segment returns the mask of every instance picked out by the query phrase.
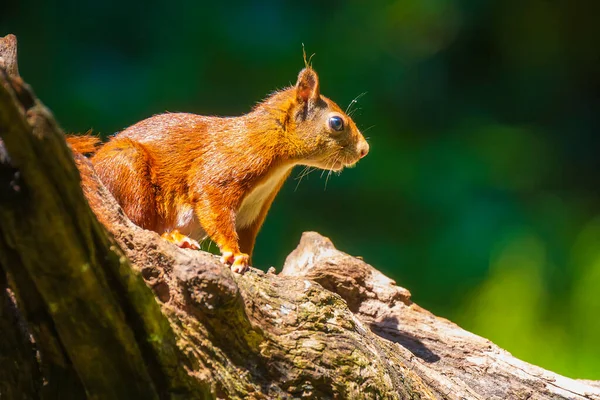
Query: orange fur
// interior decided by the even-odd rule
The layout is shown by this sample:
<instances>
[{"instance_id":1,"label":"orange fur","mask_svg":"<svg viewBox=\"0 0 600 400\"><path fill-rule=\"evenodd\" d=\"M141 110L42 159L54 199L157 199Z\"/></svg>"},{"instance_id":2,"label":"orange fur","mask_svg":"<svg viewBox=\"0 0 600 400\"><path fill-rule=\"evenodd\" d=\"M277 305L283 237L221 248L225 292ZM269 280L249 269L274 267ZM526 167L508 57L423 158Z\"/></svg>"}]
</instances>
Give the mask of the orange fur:
<instances>
[{"instance_id":1,"label":"orange fur","mask_svg":"<svg viewBox=\"0 0 600 400\"><path fill-rule=\"evenodd\" d=\"M244 116L227 118L209 117L183 113L157 115L137 123L113 137L94 154L91 160L99 176L118 201L132 221L142 227L163 234L169 240L181 243L181 234L200 240L207 235L219 246L225 262L230 263L236 272L243 272L246 268L259 230L278 191L295 165L307 165L325 169L339 170L356 162L368 152L368 145L350 117L333 102L320 94L318 76L310 66L301 71L295 86L275 93ZM70 140L74 149L88 150L92 139ZM343 131L335 131L328 120L332 116L337 116L345 122Z\"/></svg>"},{"instance_id":2,"label":"orange fur","mask_svg":"<svg viewBox=\"0 0 600 400\"><path fill-rule=\"evenodd\" d=\"M91 131L89 131L84 135L67 135L66 139L73 151L84 154L92 154L96 152L99 148L101 144L100 138L91 135Z\"/></svg>"}]
</instances>

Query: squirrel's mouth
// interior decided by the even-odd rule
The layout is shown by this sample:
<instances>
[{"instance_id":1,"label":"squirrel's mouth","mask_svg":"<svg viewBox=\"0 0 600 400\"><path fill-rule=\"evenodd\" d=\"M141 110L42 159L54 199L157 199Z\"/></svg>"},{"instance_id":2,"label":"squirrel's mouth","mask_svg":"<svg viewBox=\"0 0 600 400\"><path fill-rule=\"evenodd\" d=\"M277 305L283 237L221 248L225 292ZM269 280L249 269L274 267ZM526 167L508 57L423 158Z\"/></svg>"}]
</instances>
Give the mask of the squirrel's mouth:
<instances>
[{"instance_id":1,"label":"squirrel's mouth","mask_svg":"<svg viewBox=\"0 0 600 400\"><path fill-rule=\"evenodd\" d=\"M328 168L326 168L335 172L338 172L345 168L353 168L358 163L358 159L356 160L342 160L336 161L333 165Z\"/></svg>"},{"instance_id":2,"label":"squirrel's mouth","mask_svg":"<svg viewBox=\"0 0 600 400\"><path fill-rule=\"evenodd\" d=\"M339 153L336 155L329 155L319 160L311 161L305 161L303 165L308 165L316 167L321 169L335 172L339 172L345 168L351 168L355 166L361 158L357 157L352 154Z\"/></svg>"},{"instance_id":3,"label":"squirrel's mouth","mask_svg":"<svg viewBox=\"0 0 600 400\"><path fill-rule=\"evenodd\" d=\"M359 160L360 159L355 159L357 160L351 160L353 161L346 162L344 166L347 168L352 168L356 166Z\"/></svg>"},{"instance_id":4,"label":"squirrel's mouth","mask_svg":"<svg viewBox=\"0 0 600 400\"><path fill-rule=\"evenodd\" d=\"M333 171L337 172L342 170L345 166L345 165L343 162L339 161L337 161L334 165L329 168L332 172Z\"/></svg>"}]
</instances>

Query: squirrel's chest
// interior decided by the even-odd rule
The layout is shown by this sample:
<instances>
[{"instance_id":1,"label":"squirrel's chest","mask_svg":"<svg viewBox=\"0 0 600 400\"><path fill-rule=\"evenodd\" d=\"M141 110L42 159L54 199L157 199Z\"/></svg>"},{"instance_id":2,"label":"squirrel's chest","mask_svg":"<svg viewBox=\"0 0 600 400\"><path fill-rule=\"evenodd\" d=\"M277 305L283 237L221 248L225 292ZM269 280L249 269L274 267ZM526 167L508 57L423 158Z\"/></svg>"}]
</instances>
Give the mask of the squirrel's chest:
<instances>
[{"instance_id":1,"label":"squirrel's chest","mask_svg":"<svg viewBox=\"0 0 600 400\"><path fill-rule=\"evenodd\" d=\"M291 168L292 167L280 167L269 175L266 179L255 186L244 198L236 214L236 229L244 228L252 224L258 217L264 205L279 188L282 182L287 176Z\"/></svg>"}]
</instances>

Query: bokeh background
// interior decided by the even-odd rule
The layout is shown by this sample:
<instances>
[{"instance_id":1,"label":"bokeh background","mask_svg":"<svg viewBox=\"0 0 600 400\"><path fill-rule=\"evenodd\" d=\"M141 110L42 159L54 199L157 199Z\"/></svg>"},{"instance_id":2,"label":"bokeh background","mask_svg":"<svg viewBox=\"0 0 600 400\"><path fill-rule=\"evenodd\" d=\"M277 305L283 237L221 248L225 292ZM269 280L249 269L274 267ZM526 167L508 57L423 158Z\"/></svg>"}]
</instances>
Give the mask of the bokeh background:
<instances>
[{"instance_id":1,"label":"bokeh background","mask_svg":"<svg viewBox=\"0 0 600 400\"><path fill-rule=\"evenodd\" d=\"M595 0L535 0L457 1L443 0L255 2L117 1L43 1L0 1L0 35L16 33L20 43L20 71L68 132L83 132L90 128L107 136L145 117L168 110L220 115L243 114L270 92L293 83L302 65L303 42L321 79L322 92L344 107L364 91L355 120L369 139L372 153L355 168L330 178L325 191L325 177L316 172L301 181L290 179L274 203L257 243L254 263L263 269L280 266L306 229L328 235L340 249L359 255L412 291L415 302L499 344L520 358L571 377L600 379L600 138L598 113L600 104L600 3Z\"/></svg>"}]
</instances>

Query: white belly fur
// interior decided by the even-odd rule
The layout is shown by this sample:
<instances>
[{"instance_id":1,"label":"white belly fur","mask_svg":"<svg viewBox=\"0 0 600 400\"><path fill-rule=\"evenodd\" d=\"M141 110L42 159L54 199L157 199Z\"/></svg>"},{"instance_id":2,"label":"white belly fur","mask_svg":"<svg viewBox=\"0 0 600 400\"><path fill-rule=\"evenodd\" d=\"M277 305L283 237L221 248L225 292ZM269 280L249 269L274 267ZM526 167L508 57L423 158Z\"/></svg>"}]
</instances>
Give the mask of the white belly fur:
<instances>
[{"instance_id":1,"label":"white belly fur","mask_svg":"<svg viewBox=\"0 0 600 400\"><path fill-rule=\"evenodd\" d=\"M262 208L265 202L292 167L293 166L282 166L271 174L267 180L258 185L244 198L236 216L236 229L244 228L252 224L259 215Z\"/></svg>"},{"instance_id":2,"label":"white belly fur","mask_svg":"<svg viewBox=\"0 0 600 400\"><path fill-rule=\"evenodd\" d=\"M236 230L246 227L252 224L259 215L264 203L287 173L293 166L282 167L272 173L268 179L255 187L243 200L241 205L236 214ZM169 231L173 229L177 229L183 234L197 240L202 240L206 237L206 233L202 228L197 219L194 211L192 207L188 205L182 205L177 212L177 219L174 227L167 227L164 231Z\"/></svg>"},{"instance_id":3,"label":"white belly fur","mask_svg":"<svg viewBox=\"0 0 600 400\"><path fill-rule=\"evenodd\" d=\"M177 215L177 219L175 222L175 229L177 229L183 234L193 239L200 241L206 238L206 234L196 217L195 213L193 209L190 205L184 205L179 208Z\"/></svg>"}]
</instances>

